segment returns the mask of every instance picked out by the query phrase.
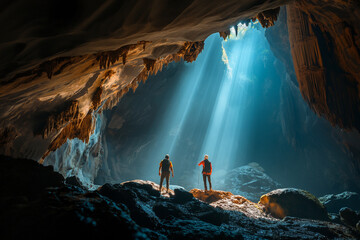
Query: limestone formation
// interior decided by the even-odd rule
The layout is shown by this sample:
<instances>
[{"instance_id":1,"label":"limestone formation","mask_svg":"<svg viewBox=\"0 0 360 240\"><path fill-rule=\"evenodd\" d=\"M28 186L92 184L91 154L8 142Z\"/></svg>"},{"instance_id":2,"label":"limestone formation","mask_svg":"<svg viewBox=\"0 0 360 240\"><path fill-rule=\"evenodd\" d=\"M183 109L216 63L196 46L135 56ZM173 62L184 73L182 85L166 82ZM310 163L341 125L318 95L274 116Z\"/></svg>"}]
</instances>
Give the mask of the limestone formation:
<instances>
[{"instance_id":1,"label":"limestone formation","mask_svg":"<svg viewBox=\"0 0 360 240\"><path fill-rule=\"evenodd\" d=\"M287 6L288 24L290 42L295 70L299 84L300 90L304 98L315 112L329 120L332 124L348 129L360 129L360 98L358 86L360 82L360 37L360 29L358 24L360 13L360 7L356 1L332 0L323 5L314 0L309 1L301 0Z\"/></svg>"},{"instance_id":2,"label":"limestone formation","mask_svg":"<svg viewBox=\"0 0 360 240\"><path fill-rule=\"evenodd\" d=\"M267 10L258 14L256 17L257 21L258 19L263 28L267 28L273 26L275 23L277 19L278 15L280 11L280 7L278 8Z\"/></svg>"}]
</instances>

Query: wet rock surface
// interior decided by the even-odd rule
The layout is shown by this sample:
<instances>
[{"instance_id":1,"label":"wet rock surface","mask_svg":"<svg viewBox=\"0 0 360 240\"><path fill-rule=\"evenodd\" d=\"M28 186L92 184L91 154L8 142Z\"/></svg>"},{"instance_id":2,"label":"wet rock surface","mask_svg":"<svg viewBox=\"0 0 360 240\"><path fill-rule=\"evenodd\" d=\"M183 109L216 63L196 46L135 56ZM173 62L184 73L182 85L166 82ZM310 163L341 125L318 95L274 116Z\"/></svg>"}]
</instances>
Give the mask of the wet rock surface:
<instances>
[{"instance_id":1,"label":"wet rock surface","mask_svg":"<svg viewBox=\"0 0 360 240\"><path fill-rule=\"evenodd\" d=\"M324 206L320 202L317 198L308 192L303 190L292 188L284 188L275 190L262 196L259 203L265 206L265 211L269 213L273 216L277 218L283 218L289 216L304 218L319 220L329 220L327 212Z\"/></svg>"},{"instance_id":2,"label":"wet rock surface","mask_svg":"<svg viewBox=\"0 0 360 240\"><path fill-rule=\"evenodd\" d=\"M342 192L344 193L336 194L329 194L319 198L320 202L325 206L328 212L334 213L338 213L340 209L344 207L348 207L356 211L360 211L360 196L358 193L354 192Z\"/></svg>"},{"instance_id":3,"label":"wet rock surface","mask_svg":"<svg viewBox=\"0 0 360 240\"><path fill-rule=\"evenodd\" d=\"M7 171L9 175L1 175L2 185L8 185L0 196L0 202L3 206L7 206L0 214L0 221L5 230L1 232L1 237L17 239L22 239L26 237L37 238L48 238L56 236L61 238L78 237L92 239L118 236L124 239L281 239L356 239L360 236L354 229L334 223L289 217L279 220L272 217L263 211L263 206L252 202L243 197L234 195L229 192L217 191L205 192L195 188L190 193L182 189L176 189L160 195L158 190L159 186L153 182L138 180L130 181L119 184L106 184L95 191L88 191L72 185L65 184L63 179L56 173L50 173L49 169L29 160L28 168L16 168L17 162L1 159L0 163L2 171ZM37 191L13 191L7 190L25 183L39 185L43 182L48 184ZM17 176L18 184L8 181L2 176ZM52 182L40 176L43 171L48 172L47 179L53 177L58 180ZM26 172L31 172L39 178L21 178L23 173L26 177Z\"/></svg>"}]
</instances>

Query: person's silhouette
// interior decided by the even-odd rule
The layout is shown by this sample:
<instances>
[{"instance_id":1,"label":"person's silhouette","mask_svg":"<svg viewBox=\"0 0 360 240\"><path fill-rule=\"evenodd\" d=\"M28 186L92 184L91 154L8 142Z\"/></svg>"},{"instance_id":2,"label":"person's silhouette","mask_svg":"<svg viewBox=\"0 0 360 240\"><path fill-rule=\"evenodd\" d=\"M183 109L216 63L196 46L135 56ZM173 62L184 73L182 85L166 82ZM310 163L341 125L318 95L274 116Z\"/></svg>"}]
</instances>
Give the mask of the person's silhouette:
<instances>
[{"instance_id":1,"label":"person's silhouette","mask_svg":"<svg viewBox=\"0 0 360 240\"><path fill-rule=\"evenodd\" d=\"M170 170L172 173L172 177L174 177L174 172L172 163L169 159L169 155L167 154L164 159L160 162L159 171L160 181L160 185L159 190L161 195L162 185L164 178L166 178L166 183L167 193L169 190L169 186Z\"/></svg>"},{"instance_id":2,"label":"person's silhouette","mask_svg":"<svg viewBox=\"0 0 360 240\"><path fill-rule=\"evenodd\" d=\"M212 190L211 177L210 177L212 173L212 165L210 161L208 159L208 155L205 155L204 158L205 159L198 164L199 166L202 165L203 165L203 170L202 170L204 185L205 191L207 191L207 188L206 179L208 179L210 190Z\"/></svg>"}]
</instances>

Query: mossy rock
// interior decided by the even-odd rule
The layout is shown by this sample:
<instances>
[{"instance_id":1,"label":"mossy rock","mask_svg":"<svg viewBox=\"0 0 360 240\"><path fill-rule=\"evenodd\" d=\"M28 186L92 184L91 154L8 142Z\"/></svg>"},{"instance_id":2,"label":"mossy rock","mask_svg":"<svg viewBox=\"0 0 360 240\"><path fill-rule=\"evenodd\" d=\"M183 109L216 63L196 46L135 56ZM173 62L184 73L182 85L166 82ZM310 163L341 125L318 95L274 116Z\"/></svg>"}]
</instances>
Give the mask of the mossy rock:
<instances>
[{"instance_id":1,"label":"mossy rock","mask_svg":"<svg viewBox=\"0 0 360 240\"><path fill-rule=\"evenodd\" d=\"M329 219L328 214L325 208L317 198L313 195L307 191L293 188L284 188L272 191L264 195L260 199L259 204L264 205L264 211L271 214L274 217L281 219L288 216L311 219L318 220L323 220L328 221Z\"/></svg>"}]
</instances>

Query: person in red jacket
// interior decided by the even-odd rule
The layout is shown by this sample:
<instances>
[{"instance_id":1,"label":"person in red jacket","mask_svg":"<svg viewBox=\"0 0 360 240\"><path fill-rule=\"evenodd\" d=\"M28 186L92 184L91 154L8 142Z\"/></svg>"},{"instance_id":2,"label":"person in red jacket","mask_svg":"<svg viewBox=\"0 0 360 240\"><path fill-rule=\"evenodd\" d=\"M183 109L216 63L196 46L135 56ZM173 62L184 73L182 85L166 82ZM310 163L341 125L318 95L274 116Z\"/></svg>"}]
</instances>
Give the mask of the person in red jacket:
<instances>
[{"instance_id":1,"label":"person in red jacket","mask_svg":"<svg viewBox=\"0 0 360 240\"><path fill-rule=\"evenodd\" d=\"M205 155L204 158L205 159L198 164L199 166L201 165L203 166L202 175L203 173L203 178L205 190L206 192L207 190L206 178L207 178L209 183L210 191L212 190L211 177L210 177L212 173L212 165L210 161L208 159L208 155Z\"/></svg>"}]
</instances>

